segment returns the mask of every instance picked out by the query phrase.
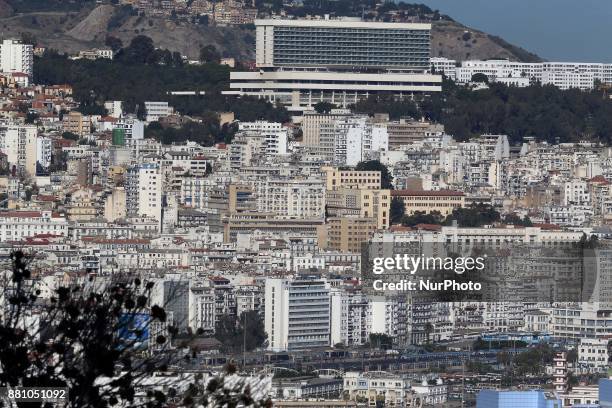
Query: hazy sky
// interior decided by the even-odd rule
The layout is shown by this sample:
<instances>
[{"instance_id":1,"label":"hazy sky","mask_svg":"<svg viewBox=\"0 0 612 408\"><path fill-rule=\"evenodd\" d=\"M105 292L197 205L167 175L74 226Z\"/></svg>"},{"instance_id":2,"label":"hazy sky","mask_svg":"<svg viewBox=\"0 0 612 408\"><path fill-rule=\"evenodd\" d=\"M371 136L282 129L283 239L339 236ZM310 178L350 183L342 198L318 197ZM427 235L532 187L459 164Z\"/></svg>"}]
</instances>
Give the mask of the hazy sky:
<instances>
[{"instance_id":1,"label":"hazy sky","mask_svg":"<svg viewBox=\"0 0 612 408\"><path fill-rule=\"evenodd\" d=\"M612 0L403 0L409 3L423 3L447 15L464 24L483 31L500 36L511 43L515 44L535 53L548 60L569 61L612 62Z\"/></svg>"}]
</instances>

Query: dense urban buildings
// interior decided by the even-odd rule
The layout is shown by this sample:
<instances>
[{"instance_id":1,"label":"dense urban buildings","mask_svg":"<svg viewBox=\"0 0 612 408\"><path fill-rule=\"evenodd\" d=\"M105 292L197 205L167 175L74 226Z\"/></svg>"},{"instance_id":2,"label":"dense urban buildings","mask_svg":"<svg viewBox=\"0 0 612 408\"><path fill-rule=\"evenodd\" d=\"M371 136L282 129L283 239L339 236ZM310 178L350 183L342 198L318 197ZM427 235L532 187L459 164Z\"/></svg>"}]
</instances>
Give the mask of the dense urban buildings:
<instances>
[{"instance_id":1,"label":"dense urban buildings","mask_svg":"<svg viewBox=\"0 0 612 408\"><path fill-rule=\"evenodd\" d=\"M31 362L64 380L85 367L96 367L87 381L103 385L138 378L132 389L118 396L118 404L148 405L153 397L170 407L187 405L184 396L232 389L243 406L316 407L612 408L612 148L599 131L607 126L611 64L546 62L431 57L433 24L449 21L439 14L432 22L421 22L421 13L399 8L381 18L363 9L361 18L262 11L270 5L236 1L123 0L121 6L135 19L160 18L177 27L192 18L202 25L239 26L254 33L255 63L223 55L198 62L150 45L141 61L125 61L126 50L83 49L55 63L70 63L87 72L90 67L185 74L216 71L226 78L203 91L180 88L183 78L172 78L178 89L154 93L152 85L133 81L139 96L73 84L33 83L34 44L5 38L0 46L0 336L0 353L0 390L9 373ZM462 116L444 120L456 95L476 99L480 92L506 95L517 87L559 97L547 103L573 106L572 116L585 115L584 127L565 139L558 138L569 118L553 115L556 127L547 135L541 122L553 120L542 113L535 122L507 123L506 105L481 106L458 113L479 119L495 116L499 126L461 136L454 131ZM65 346L76 367L49 369ZM111 303L80 320L85 309L105 299ZM251 395L270 400L270 404L246 404ZM82 363L83 350L99 359L96 364ZM67 309L61 324L48 311ZM570 101L578 95L594 96L578 106ZM119 328L99 329L114 317ZM306 3L285 5L292 10L310 6ZM148 59L156 52L164 56L155 63ZM10 343L19 336L27 349ZM523 99L516 111L533 106ZM83 302L73 308L70 295ZM93 323L97 331L79 330Z\"/></svg>"}]
</instances>

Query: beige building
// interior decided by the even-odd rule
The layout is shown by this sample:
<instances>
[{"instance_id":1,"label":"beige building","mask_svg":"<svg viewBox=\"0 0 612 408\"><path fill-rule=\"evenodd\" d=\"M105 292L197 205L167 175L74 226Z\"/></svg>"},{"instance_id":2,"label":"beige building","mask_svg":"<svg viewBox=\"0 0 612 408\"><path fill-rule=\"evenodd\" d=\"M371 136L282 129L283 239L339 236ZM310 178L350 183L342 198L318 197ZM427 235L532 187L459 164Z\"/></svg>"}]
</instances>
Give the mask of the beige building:
<instances>
[{"instance_id":1,"label":"beige building","mask_svg":"<svg viewBox=\"0 0 612 408\"><path fill-rule=\"evenodd\" d=\"M318 237L320 241L325 234L321 229L325 227L324 223L324 219L285 219L279 218L272 214L255 212L251 213L232 214L223 219L224 238L224 242L235 242L238 233L251 233L256 230L267 233L278 234L287 233L304 234Z\"/></svg>"},{"instance_id":2,"label":"beige building","mask_svg":"<svg viewBox=\"0 0 612 408\"><path fill-rule=\"evenodd\" d=\"M377 229L377 222L375 218L362 218L358 216L354 217L339 217L329 218L327 224L327 248L336 251L357 253L361 252L362 244L368 241Z\"/></svg>"},{"instance_id":3,"label":"beige building","mask_svg":"<svg viewBox=\"0 0 612 408\"><path fill-rule=\"evenodd\" d=\"M329 125L333 125L335 121L344 117L350 114L350 111L341 109L334 109L329 113L320 114L315 112L304 112L302 123L303 139L303 143L305 146L318 147L321 145L320 134L321 136L321 126Z\"/></svg>"},{"instance_id":4,"label":"beige building","mask_svg":"<svg viewBox=\"0 0 612 408\"><path fill-rule=\"evenodd\" d=\"M377 229L385 229L389 227L389 215L391 198L391 194L390 190L359 189L343 188L345 187L334 190L328 190L326 194L326 200L327 212L329 216L334 217L357 216L365 218L375 218Z\"/></svg>"},{"instance_id":5,"label":"beige building","mask_svg":"<svg viewBox=\"0 0 612 408\"><path fill-rule=\"evenodd\" d=\"M402 200L405 206L405 215L411 215L418 211L428 214L435 211L439 212L442 216L446 216L452 213L454 209L465 207L465 195L463 192L447 190L434 191L404 190L394 190L390 192L392 197L397 197Z\"/></svg>"},{"instance_id":6,"label":"beige building","mask_svg":"<svg viewBox=\"0 0 612 408\"><path fill-rule=\"evenodd\" d=\"M409 144L415 141L422 140L430 134L434 134L444 132L444 126L440 124L436 124L425 121L417 121L402 119L395 121L387 123L387 129L389 137L389 148L395 148Z\"/></svg>"},{"instance_id":7,"label":"beige building","mask_svg":"<svg viewBox=\"0 0 612 408\"><path fill-rule=\"evenodd\" d=\"M104 214L104 218L109 222L113 222L119 219L125 218L127 216L126 201L126 192L124 187L117 187L113 189L111 194L106 197L105 201Z\"/></svg>"},{"instance_id":8,"label":"beige building","mask_svg":"<svg viewBox=\"0 0 612 408\"><path fill-rule=\"evenodd\" d=\"M66 208L68 221L84 221L93 219L98 216L98 209L96 205L95 193L90 189L84 187L73 192L70 197L70 201Z\"/></svg>"},{"instance_id":9,"label":"beige building","mask_svg":"<svg viewBox=\"0 0 612 408\"><path fill-rule=\"evenodd\" d=\"M80 112L73 111L63 116L63 131L73 133L81 137L91 133L91 121L89 116L82 115Z\"/></svg>"},{"instance_id":10,"label":"beige building","mask_svg":"<svg viewBox=\"0 0 612 408\"><path fill-rule=\"evenodd\" d=\"M325 176L327 190L333 190L341 188L366 189L381 189L381 171L369 171L343 170L338 168L325 166L321 169Z\"/></svg>"}]
</instances>

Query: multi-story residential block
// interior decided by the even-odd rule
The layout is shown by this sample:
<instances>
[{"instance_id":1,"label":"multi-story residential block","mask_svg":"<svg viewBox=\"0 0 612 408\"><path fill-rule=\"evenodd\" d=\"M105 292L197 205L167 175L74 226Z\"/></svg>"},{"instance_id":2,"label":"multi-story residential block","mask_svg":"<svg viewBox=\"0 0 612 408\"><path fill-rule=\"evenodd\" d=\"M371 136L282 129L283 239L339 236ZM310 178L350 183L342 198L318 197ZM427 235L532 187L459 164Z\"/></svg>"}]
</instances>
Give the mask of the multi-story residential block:
<instances>
[{"instance_id":1,"label":"multi-story residential block","mask_svg":"<svg viewBox=\"0 0 612 408\"><path fill-rule=\"evenodd\" d=\"M351 216L357 215L366 218L375 218L377 222L377 229L384 229L389 227L390 217L391 190L356 189L346 188L341 188L334 190L328 190L326 194L326 207L328 216L336 217Z\"/></svg>"},{"instance_id":2,"label":"multi-story residential block","mask_svg":"<svg viewBox=\"0 0 612 408\"><path fill-rule=\"evenodd\" d=\"M386 127L373 123L366 117L345 117L334 122L333 131L334 140L333 147L333 161L335 165L342 165L355 166L360 162L365 160L370 153L388 150L388 141L389 137Z\"/></svg>"},{"instance_id":3,"label":"multi-story residential block","mask_svg":"<svg viewBox=\"0 0 612 408\"><path fill-rule=\"evenodd\" d=\"M416 393L411 389L409 380L393 374L379 371L375 371L366 373L352 372L347 372L344 376L344 392L349 399L359 401L363 399L367 401L368 406L376 406L378 401L382 401L385 407L404 407L419 408L423 406L423 400L421 395Z\"/></svg>"},{"instance_id":4,"label":"multi-story residential block","mask_svg":"<svg viewBox=\"0 0 612 408\"><path fill-rule=\"evenodd\" d=\"M265 283L265 330L268 334L269 350L297 350L330 345L330 301L329 284L323 279L304 277L291 280L268 278Z\"/></svg>"},{"instance_id":5,"label":"multi-story residential block","mask_svg":"<svg viewBox=\"0 0 612 408\"><path fill-rule=\"evenodd\" d=\"M198 284L194 282L190 287L189 298L189 326L195 331L200 329L207 333L214 333L215 329L216 315L216 300L213 288L202 284Z\"/></svg>"},{"instance_id":6,"label":"multi-story residential block","mask_svg":"<svg viewBox=\"0 0 612 408\"><path fill-rule=\"evenodd\" d=\"M59 214L49 211L8 211L4 212L0 212L0 241L4 242L15 241L19 241L25 238L45 234L53 236L68 236L68 227L66 218Z\"/></svg>"},{"instance_id":7,"label":"multi-story residential block","mask_svg":"<svg viewBox=\"0 0 612 408\"><path fill-rule=\"evenodd\" d=\"M361 252L363 244L367 242L378 228L376 218L363 218L359 216L345 216L343 217L333 217L327 219L327 248L338 251L357 253Z\"/></svg>"},{"instance_id":8,"label":"multi-story residential block","mask_svg":"<svg viewBox=\"0 0 612 408\"><path fill-rule=\"evenodd\" d=\"M64 132L69 132L81 137L91 134L91 128L92 126L90 117L82 114L79 112L73 111L64 115L62 122Z\"/></svg>"},{"instance_id":9,"label":"multi-story residential block","mask_svg":"<svg viewBox=\"0 0 612 408\"><path fill-rule=\"evenodd\" d=\"M173 114L174 110L171 106L169 106L168 102L163 102L147 101L144 103L146 112L145 121L148 123L155 121L159 121L161 117L162 118Z\"/></svg>"},{"instance_id":10,"label":"multi-story residential block","mask_svg":"<svg viewBox=\"0 0 612 408\"><path fill-rule=\"evenodd\" d=\"M419 121L403 119L398 120L400 121L393 121L386 123L386 126L389 138L389 148L398 148L426 138L430 135L444 133L444 125L433 123L423 120Z\"/></svg>"},{"instance_id":11,"label":"multi-story residential block","mask_svg":"<svg viewBox=\"0 0 612 408\"><path fill-rule=\"evenodd\" d=\"M158 164L148 163L145 163L133 166L128 169L126 183L126 203L127 215L132 217L137 216L142 216L151 217L160 222L162 211L162 197L163 191L161 175Z\"/></svg>"},{"instance_id":12,"label":"multi-story residential block","mask_svg":"<svg viewBox=\"0 0 612 408\"><path fill-rule=\"evenodd\" d=\"M381 189L381 171L361 171L329 167L324 167L320 170L324 173L326 182L326 190L333 190L341 188L370 189Z\"/></svg>"},{"instance_id":13,"label":"multi-story residential block","mask_svg":"<svg viewBox=\"0 0 612 408\"><path fill-rule=\"evenodd\" d=\"M5 39L0 45L0 72L13 73L23 73L31 77L33 74L33 46L29 44L24 44L22 41L14 39Z\"/></svg>"},{"instance_id":14,"label":"multi-story residential block","mask_svg":"<svg viewBox=\"0 0 612 408\"><path fill-rule=\"evenodd\" d=\"M577 344L578 358L577 363L581 366L596 372L601 371L605 371L610 367L608 348L608 341L605 339L581 339L578 345Z\"/></svg>"},{"instance_id":15,"label":"multi-story residential block","mask_svg":"<svg viewBox=\"0 0 612 408\"><path fill-rule=\"evenodd\" d=\"M270 155L287 154L288 150L288 129L283 127L281 123L276 123L264 121L258 121L254 122L239 122L239 131L243 133L246 137L258 137L263 139L262 144L263 150L262 154Z\"/></svg>"},{"instance_id":16,"label":"multi-story residential block","mask_svg":"<svg viewBox=\"0 0 612 408\"><path fill-rule=\"evenodd\" d=\"M257 210L263 213L275 214L276 216L284 218L303 219L307 218L310 219L323 218L325 214L325 188L324 183L320 180L313 179L299 180L282 180L269 179L259 182L255 182L253 188L256 196Z\"/></svg>"}]
</instances>

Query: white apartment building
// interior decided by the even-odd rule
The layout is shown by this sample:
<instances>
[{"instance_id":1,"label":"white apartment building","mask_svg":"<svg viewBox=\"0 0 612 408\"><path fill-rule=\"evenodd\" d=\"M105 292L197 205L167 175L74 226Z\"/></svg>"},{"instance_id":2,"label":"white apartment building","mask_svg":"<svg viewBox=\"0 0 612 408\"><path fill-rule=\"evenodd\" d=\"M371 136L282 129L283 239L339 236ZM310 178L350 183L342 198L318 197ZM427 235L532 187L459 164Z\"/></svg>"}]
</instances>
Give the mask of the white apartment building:
<instances>
[{"instance_id":1,"label":"white apartment building","mask_svg":"<svg viewBox=\"0 0 612 408\"><path fill-rule=\"evenodd\" d=\"M564 305L559 305L553 308L551 312L551 335L555 337L574 339L588 338L589 339L606 339L612 337L612 312L607 308L603 308L596 302L594 303L587 303Z\"/></svg>"},{"instance_id":2,"label":"white apartment building","mask_svg":"<svg viewBox=\"0 0 612 408\"><path fill-rule=\"evenodd\" d=\"M444 58L431 58L430 63L437 73L443 73L448 77L460 83L469 83L473 75L477 73L482 73L488 76L490 82L502 82L516 86L528 86L531 81L536 81L544 85L551 84L563 89L577 88L583 90L593 89L596 80L606 84L612 84L612 64L594 63L553 62L531 63L516 62L505 60L470 60L459 62Z\"/></svg>"},{"instance_id":3,"label":"white apartment building","mask_svg":"<svg viewBox=\"0 0 612 408\"><path fill-rule=\"evenodd\" d=\"M591 200L590 197L589 186L587 182L582 180L573 180L564 183L563 205L567 206L570 205L590 205Z\"/></svg>"},{"instance_id":4,"label":"white apartment building","mask_svg":"<svg viewBox=\"0 0 612 408\"><path fill-rule=\"evenodd\" d=\"M17 241L40 234L47 234L61 236L67 236L68 232L68 225L65 217L49 211L10 211L6 212L0 212L0 242Z\"/></svg>"},{"instance_id":5,"label":"white apartment building","mask_svg":"<svg viewBox=\"0 0 612 408\"><path fill-rule=\"evenodd\" d=\"M126 194L126 199L127 215L131 217L140 216L153 217L159 222L161 221L162 205L162 196L163 192L162 179L158 165L153 163L143 163L129 168L127 173Z\"/></svg>"},{"instance_id":6,"label":"white apartment building","mask_svg":"<svg viewBox=\"0 0 612 408\"><path fill-rule=\"evenodd\" d=\"M316 179L304 179L280 180L269 178L265 180L252 182L255 190L257 202L257 211L264 213L272 213L279 217L299 219L304 219L323 218L325 214L325 184L322 180Z\"/></svg>"},{"instance_id":7,"label":"white apartment building","mask_svg":"<svg viewBox=\"0 0 612 408\"><path fill-rule=\"evenodd\" d=\"M269 349L276 351L305 349L330 345L330 300L329 285L325 279L304 277L292 280L272 278L268 278L265 282L265 330L268 335Z\"/></svg>"},{"instance_id":8,"label":"white apartment building","mask_svg":"<svg viewBox=\"0 0 612 408\"><path fill-rule=\"evenodd\" d=\"M246 135L253 134L263 138L263 145L264 153L272 155L287 154L288 140L288 129L283 127L281 123L262 121L258 121L254 122L239 122L239 131L248 134Z\"/></svg>"},{"instance_id":9,"label":"white apartment building","mask_svg":"<svg viewBox=\"0 0 612 408\"><path fill-rule=\"evenodd\" d=\"M213 289L209 286L192 282L192 283L189 293L189 325L194 331L201 329L208 333L213 333L215 329L216 315L216 297Z\"/></svg>"},{"instance_id":10,"label":"white apartment building","mask_svg":"<svg viewBox=\"0 0 612 408\"><path fill-rule=\"evenodd\" d=\"M119 118L123 116L123 102L121 101L105 101L104 106L105 109L107 110L108 116L115 118Z\"/></svg>"},{"instance_id":11,"label":"white apartment building","mask_svg":"<svg viewBox=\"0 0 612 408\"><path fill-rule=\"evenodd\" d=\"M426 379L422 380L421 384L417 385L413 385L412 388L418 395L422 397L424 404L436 406L447 402L448 391L448 387L440 377L431 383Z\"/></svg>"},{"instance_id":12,"label":"white apartment building","mask_svg":"<svg viewBox=\"0 0 612 408\"><path fill-rule=\"evenodd\" d=\"M9 125L0 127L0 151L6 154L10 169L14 169L19 172L25 172L33 176L36 174L37 149L37 127L33 125Z\"/></svg>"},{"instance_id":13,"label":"white apartment building","mask_svg":"<svg viewBox=\"0 0 612 408\"><path fill-rule=\"evenodd\" d=\"M330 293L331 337L330 345L335 345L339 343L349 346L354 345L360 345L364 344L368 341L371 328L370 302L366 295L359 292L336 288L332 288Z\"/></svg>"},{"instance_id":14,"label":"white apartment building","mask_svg":"<svg viewBox=\"0 0 612 408\"><path fill-rule=\"evenodd\" d=\"M135 140L144 140L144 122L139 120L135 118L121 118L114 124L113 129L122 129L125 133L125 137L126 145L130 146Z\"/></svg>"},{"instance_id":15,"label":"white apartment building","mask_svg":"<svg viewBox=\"0 0 612 408\"><path fill-rule=\"evenodd\" d=\"M27 74L30 78L33 74L33 46L29 44L24 44L21 40L11 39L5 39L0 45L0 72L11 73L22 73Z\"/></svg>"},{"instance_id":16,"label":"white apartment building","mask_svg":"<svg viewBox=\"0 0 612 408\"><path fill-rule=\"evenodd\" d=\"M387 129L384 125L373 124L367 117L348 117L336 121L334 125L334 165L340 165L355 166L360 162L366 160L369 153L384 151L388 150L389 140Z\"/></svg>"},{"instance_id":17,"label":"white apartment building","mask_svg":"<svg viewBox=\"0 0 612 408\"><path fill-rule=\"evenodd\" d=\"M145 121L148 123L155 121L159 121L160 118L172 115L174 111L173 107L169 106L168 102L144 101L146 114Z\"/></svg>"},{"instance_id":18,"label":"white apartment building","mask_svg":"<svg viewBox=\"0 0 612 408\"><path fill-rule=\"evenodd\" d=\"M47 169L51 163L52 153L52 142L51 138L42 136L38 136L36 143L36 161L40 163L41 166L45 169Z\"/></svg>"},{"instance_id":19,"label":"white apartment building","mask_svg":"<svg viewBox=\"0 0 612 408\"><path fill-rule=\"evenodd\" d=\"M609 367L608 339L581 339L577 346L578 354L578 358L577 363L582 367L597 372L605 372Z\"/></svg>"},{"instance_id":20,"label":"white apartment building","mask_svg":"<svg viewBox=\"0 0 612 408\"><path fill-rule=\"evenodd\" d=\"M354 401L363 399L367 400L368 406L376 406L380 398L384 399L384 407L401 407L405 408L412 407L421 407L424 403L421 395L416 393L411 389L409 380L393 374L381 371L372 371L363 373L355 372L347 372L344 376L344 386L343 388L347 398Z\"/></svg>"}]
</instances>

